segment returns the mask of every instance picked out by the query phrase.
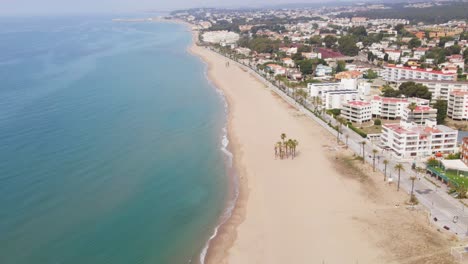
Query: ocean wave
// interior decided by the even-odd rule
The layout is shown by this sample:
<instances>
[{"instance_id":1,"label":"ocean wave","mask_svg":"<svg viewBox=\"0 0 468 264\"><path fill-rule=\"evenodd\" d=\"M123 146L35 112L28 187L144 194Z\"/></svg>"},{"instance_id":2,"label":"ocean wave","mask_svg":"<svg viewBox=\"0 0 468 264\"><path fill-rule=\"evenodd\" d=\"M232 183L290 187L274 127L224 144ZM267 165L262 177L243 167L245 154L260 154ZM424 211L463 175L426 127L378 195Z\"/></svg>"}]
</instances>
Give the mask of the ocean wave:
<instances>
[{"instance_id":1,"label":"ocean wave","mask_svg":"<svg viewBox=\"0 0 468 264\"><path fill-rule=\"evenodd\" d=\"M230 176L231 184L231 194L228 200L227 205L221 217L219 224L215 228L212 234L209 238L205 245L200 254L199 261L201 264L205 264L206 255L210 247L211 242L218 234L219 228L223 225L229 220L232 215L234 209L239 195L239 187L238 178L233 169L233 153L229 151L229 143L228 130L226 126L222 130L223 132L221 140L221 150L225 155L227 162L228 170L232 172L227 174ZM207 68L205 68L205 76L209 83L215 90L219 95L224 104L225 116L227 117L229 110L227 101L223 91L214 85L208 77Z\"/></svg>"}]
</instances>

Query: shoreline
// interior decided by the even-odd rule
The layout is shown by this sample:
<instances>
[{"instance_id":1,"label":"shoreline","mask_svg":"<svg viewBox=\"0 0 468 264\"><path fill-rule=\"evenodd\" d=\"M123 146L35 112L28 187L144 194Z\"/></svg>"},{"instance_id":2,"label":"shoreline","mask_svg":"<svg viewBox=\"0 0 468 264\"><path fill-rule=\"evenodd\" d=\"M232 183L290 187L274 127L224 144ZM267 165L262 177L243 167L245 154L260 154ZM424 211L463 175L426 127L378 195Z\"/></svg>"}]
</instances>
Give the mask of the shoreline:
<instances>
[{"instance_id":1,"label":"shoreline","mask_svg":"<svg viewBox=\"0 0 468 264\"><path fill-rule=\"evenodd\" d=\"M181 20L169 20L165 19L158 22L180 24L186 27L192 36L192 40L187 50L191 55L198 58L205 66L205 77L211 86L216 89L225 104L225 110L226 120L223 137L225 136L228 144L224 146L224 142L221 143L223 152L227 151L226 156L230 156L229 164L226 169L226 177L228 177L228 190L231 197L227 197L225 207L222 214L218 220L218 224L214 227L213 231L199 255L199 263L203 264L208 263L226 263L218 258L220 255L227 255L227 251L232 247L236 237L236 229L246 216L245 208L241 206L246 204L248 197L248 186L247 177L245 177L245 170L240 164L240 155L241 151L232 131L232 117L231 113L233 106L232 101L221 87L211 75L210 69L214 66L202 56L196 53L195 48L200 47L197 45L198 39L198 31L192 29L193 25ZM219 256L213 258L213 255Z\"/></svg>"},{"instance_id":2,"label":"shoreline","mask_svg":"<svg viewBox=\"0 0 468 264\"><path fill-rule=\"evenodd\" d=\"M352 155L347 151L340 151L341 145L335 146L336 139L323 128L306 118L272 91L253 74L231 61L231 66L223 66L228 59L203 47L197 46L197 34L188 23L182 22L190 28L193 39L188 51L202 60L207 66L207 77L216 89L221 90L228 105L227 126L229 149L234 154L233 163L239 182L239 195L231 215L227 220L220 223L207 243L205 263L307 263L325 261L329 263L346 263L352 260L361 263L398 263L403 259L393 259L395 254L413 258L410 244L387 249L381 245L392 243L392 238L406 232L415 237L413 242L428 238L427 234L441 239L440 244L430 242L424 243L425 256L436 247L443 247L438 253L436 262L423 263L447 263L446 249L448 244L445 237L424 225L425 218L394 207L406 199L404 195L392 191L387 187L378 186L386 197L369 189L369 185L376 189L375 182L365 184L349 176L356 172L348 168L337 168L338 157L345 153L344 161ZM299 155L294 161L281 161L268 157L258 156L271 151L270 140L260 140L251 134L275 140L275 134L285 131L289 134L300 134L301 148ZM379 227L383 219L395 217L401 217L410 228L401 230L399 226ZM317 166L316 171L329 176L320 178L311 178L308 171L310 166ZM333 186L336 200L321 203L330 194L325 186ZM256 121L268 126L271 130L251 129ZM272 113L262 111L256 104L266 106ZM270 115L286 123L278 126ZM285 173L298 178L280 179ZM324 188L314 188L311 194L309 188L318 185ZM254 102L245 102L251 98L255 98ZM370 169L364 165L366 174ZM326 154L321 156L320 149ZM283 196L278 200L279 192ZM232 85L239 82L238 87ZM411 227L412 222L418 223ZM336 254L337 248L341 254Z\"/></svg>"}]
</instances>

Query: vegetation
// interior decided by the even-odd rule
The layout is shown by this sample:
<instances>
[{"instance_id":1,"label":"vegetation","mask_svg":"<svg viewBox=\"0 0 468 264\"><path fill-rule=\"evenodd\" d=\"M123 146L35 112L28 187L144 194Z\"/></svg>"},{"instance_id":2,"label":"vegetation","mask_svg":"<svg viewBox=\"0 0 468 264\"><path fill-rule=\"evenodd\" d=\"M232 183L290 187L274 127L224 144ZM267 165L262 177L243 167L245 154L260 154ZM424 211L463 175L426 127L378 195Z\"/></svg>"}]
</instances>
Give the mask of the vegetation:
<instances>
[{"instance_id":1,"label":"vegetation","mask_svg":"<svg viewBox=\"0 0 468 264\"><path fill-rule=\"evenodd\" d=\"M334 36L332 35L328 35L323 39L323 43L324 42L326 47L328 48L332 48L336 43L338 39Z\"/></svg>"},{"instance_id":2,"label":"vegetation","mask_svg":"<svg viewBox=\"0 0 468 264\"><path fill-rule=\"evenodd\" d=\"M362 161L364 165L365 162L365 149L366 141L362 141L360 144L362 145Z\"/></svg>"},{"instance_id":3,"label":"vegetation","mask_svg":"<svg viewBox=\"0 0 468 264\"><path fill-rule=\"evenodd\" d=\"M356 39L354 36L350 35L346 35L346 36L341 37L338 41L339 44L338 49L342 54L349 56L355 56L358 54L359 50L359 49L356 45Z\"/></svg>"},{"instance_id":4,"label":"vegetation","mask_svg":"<svg viewBox=\"0 0 468 264\"><path fill-rule=\"evenodd\" d=\"M376 79L378 76L378 74L374 71L371 69L370 69L362 76L366 79Z\"/></svg>"},{"instance_id":5,"label":"vegetation","mask_svg":"<svg viewBox=\"0 0 468 264\"><path fill-rule=\"evenodd\" d=\"M433 108L437 109L437 117L436 115L437 124L443 124L445 123L445 119L447 115L447 100L442 100L438 99L433 105Z\"/></svg>"},{"instance_id":6,"label":"vegetation","mask_svg":"<svg viewBox=\"0 0 468 264\"><path fill-rule=\"evenodd\" d=\"M428 87L424 85L420 84L416 84L415 82L405 82L400 85L398 90L393 89L389 86L384 86L383 90L382 90L384 98L385 97L399 97L403 95L407 97L416 97L430 100L432 96L431 92L429 92Z\"/></svg>"},{"instance_id":7,"label":"vegetation","mask_svg":"<svg viewBox=\"0 0 468 264\"><path fill-rule=\"evenodd\" d=\"M389 162L386 158L383 162L384 166L384 182L386 181L387 173L387 167L389 163Z\"/></svg>"},{"instance_id":8,"label":"vegetation","mask_svg":"<svg viewBox=\"0 0 468 264\"><path fill-rule=\"evenodd\" d=\"M349 128L358 134L362 137L365 138L367 137L367 133L366 133L353 125L351 122L347 122L349 123L347 124Z\"/></svg>"},{"instance_id":9,"label":"vegetation","mask_svg":"<svg viewBox=\"0 0 468 264\"><path fill-rule=\"evenodd\" d=\"M346 71L346 62L344 61L339 61L337 62L336 73L337 73L341 72Z\"/></svg>"},{"instance_id":10,"label":"vegetation","mask_svg":"<svg viewBox=\"0 0 468 264\"><path fill-rule=\"evenodd\" d=\"M275 156L275 158L280 157L280 159L291 157L293 160L296 155L296 149L299 144L299 142L298 141L294 139L290 139L286 140L286 135L287 134L283 133L280 135L281 141L277 142L274 146Z\"/></svg>"},{"instance_id":11,"label":"vegetation","mask_svg":"<svg viewBox=\"0 0 468 264\"><path fill-rule=\"evenodd\" d=\"M379 119L375 119L374 121L374 125L378 126L382 125L382 121Z\"/></svg>"},{"instance_id":12,"label":"vegetation","mask_svg":"<svg viewBox=\"0 0 468 264\"><path fill-rule=\"evenodd\" d=\"M452 153L446 156L445 159L448 160L453 160L460 159L460 154L459 152L457 153Z\"/></svg>"},{"instance_id":13,"label":"vegetation","mask_svg":"<svg viewBox=\"0 0 468 264\"><path fill-rule=\"evenodd\" d=\"M404 171L404 166L400 163L399 163L395 165L394 169L398 171L398 178L397 187L397 191L399 191L400 187L400 181L401 175L401 171Z\"/></svg>"},{"instance_id":14,"label":"vegetation","mask_svg":"<svg viewBox=\"0 0 468 264\"><path fill-rule=\"evenodd\" d=\"M278 40L272 40L266 37L257 37L251 38L247 37L243 37L239 39L238 44L239 46L248 48L259 53L272 53L277 50L279 49L280 41Z\"/></svg>"},{"instance_id":15,"label":"vegetation","mask_svg":"<svg viewBox=\"0 0 468 264\"><path fill-rule=\"evenodd\" d=\"M377 149L373 149L372 151L373 155L373 170L375 173L375 163L376 155L378 152L378 150Z\"/></svg>"}]
</instances>

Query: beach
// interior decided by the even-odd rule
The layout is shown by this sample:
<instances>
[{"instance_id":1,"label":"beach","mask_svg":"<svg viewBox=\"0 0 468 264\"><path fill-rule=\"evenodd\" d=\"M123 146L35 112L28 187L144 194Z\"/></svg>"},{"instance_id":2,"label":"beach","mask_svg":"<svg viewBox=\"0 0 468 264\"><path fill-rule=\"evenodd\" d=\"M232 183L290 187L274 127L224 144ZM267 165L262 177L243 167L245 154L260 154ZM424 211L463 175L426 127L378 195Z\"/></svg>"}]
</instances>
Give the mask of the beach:
<instances>
[{"instance_id":1,"label":"beach","mask_svg":"<svg viewBox=\"0 0 468 264\"><path fill-rule=\"evenodd\" d=\"M384 184L380 174L372 172L372 168L354 160L343 144L338 145L335 137L284 101L246 69L242 67L220 55L206 48L194 45L189 50L208 64L208 76L215 86L223 91L228 103L228 135L240 184L239 196L230 220L221 227L215 239L211 242L207 257L207 263L451 263L449 248L454 243L451 238L429 226L426 212L406 209L404 205L409 196L402 192L396 192L395 187ZM294 159L279 159L274 156L274 144L279 141L282 133L299 141L298 154Z\"/></svg>"}]
</instances>

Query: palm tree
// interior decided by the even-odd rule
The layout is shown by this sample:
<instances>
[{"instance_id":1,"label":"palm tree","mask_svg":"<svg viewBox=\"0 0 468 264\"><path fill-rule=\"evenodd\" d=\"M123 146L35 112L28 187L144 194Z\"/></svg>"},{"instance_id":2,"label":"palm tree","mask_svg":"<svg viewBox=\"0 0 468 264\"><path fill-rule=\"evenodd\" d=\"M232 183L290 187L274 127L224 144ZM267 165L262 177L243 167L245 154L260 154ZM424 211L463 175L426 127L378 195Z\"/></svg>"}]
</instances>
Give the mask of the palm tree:
<instances>
[{"instance_id":1,"label":"palm tree","mask_svg":"<svg viewBox=\"0 0 468 264\"><path fill-rule=\"evenodd\" d=\"M296 154L296 148L299 144L299 142L298 141L294 139L293 142L293 154L294 158Z\"/></svg>"},{"instance_id":2,"label":"palm tree","mask_svg":"<svg viewBox=\"0 0 468 264\"><path fill-rule=\"evenodd\" d=\"M378 152L378 150L374 149L372 150L373 156L373 170L375 173L375 156Z\"/></svg>"},{"instance_id":3,"label":"palm tree","mask_svg":"<svg viewBox=\"0 0 468 264\"><path fill-rule=\"evenodd\" d=\"M341 127L338 127L336 128L337 132L337 144L339 144L339 138L341 130Z\"/></svg>"},{"instance_id":4,"label":"palm tree","mask_svg":"<svg viewBox=\"0 0 468 264\"><path fill-rule=\"evenodd\" d=\"M410 197L410 201L414 200L413 199L414 193L414 181L415 181L417 177L413 175L413 176L410 177L410 179L412 182L411 192Z\"/></svg>"},{"instance_id":5,"label":"palm tree","mask_svg":"<svg viewBox=\"0 0 468 264\"><path fill-rule=\"evenodd\" d=\"M281 138L284 144L284 140L286 139L286 135L287 134L283 133L281 134Z\"/></svg>"},{"instance_id":6,"label":"palm tree","mask_svg":"<svg viewBox=\"0 0 468 264\"><path fill-rule=\"evenodd\" d=\"M404 171L404 166L400 163L399 163L395 165L394 169L397 170L398 170L398 176L397 191L399 191L400 185L400 181L401 171Z\"/></svg>"},{"instance_id":7,"label":"palm tree","mask_svg":"<svg viewBox=\"0 0 468 264\"><path fill-rule=\"evenodd\" d=\"M384 166L384 182L386 181L387 171L387 166L389 163L389 162L386 158L383 162Z\"/></svg>"},{"instance_id":8,"label":"palm tree","mask_svg":"<svg viewBox=\"0 0 468 264\"><path fill-rule=\"evenodd\" d=\"M362 161L364 165L365 162L365 149L366 141L362 141L361 143L362 147Z\"/></svg>"}]
</instances>

